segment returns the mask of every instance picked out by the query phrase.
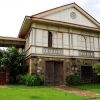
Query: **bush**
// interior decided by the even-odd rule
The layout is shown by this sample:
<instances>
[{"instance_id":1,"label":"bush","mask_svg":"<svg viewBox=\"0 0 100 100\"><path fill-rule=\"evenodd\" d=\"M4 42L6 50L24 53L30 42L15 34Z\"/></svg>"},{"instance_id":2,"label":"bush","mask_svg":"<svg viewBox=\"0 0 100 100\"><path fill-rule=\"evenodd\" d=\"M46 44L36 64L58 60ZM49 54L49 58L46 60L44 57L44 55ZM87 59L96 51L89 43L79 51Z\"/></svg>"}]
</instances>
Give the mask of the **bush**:
<instances>
[{"instance_id":1,"label":"bush","mask_svg":"<svg viewBox=\"0 0 100 100\"><path fill-rule=\"evenodd\" d=\"M80 79L79 75L72 74L72 75L67 76L66 79L66 83L70 85L79 85L80 83Z\"/></svg>"},{"instance_id":2,"label":"bush","mask_svg":"<svg viewBox=\"0 0 100 100\"><path fill-rule=\"evenodd\" d=\"M31 75L29 74L25 74L27 75L23 75L21 78L21 83L26 85L29 86L37 86L41 85L41 80L39 76L35 74Z\"/></svg>"},{"instance_id":3,"label":"bush","mask_svg":"<svg viewBox=\"0 0 100 100\"><path fill-rule=\"evenodd\" d=\"M97 75L97 73L94 73L92 80L93 83L100 83L100 75Z\"/></svg>"}]
</instances>

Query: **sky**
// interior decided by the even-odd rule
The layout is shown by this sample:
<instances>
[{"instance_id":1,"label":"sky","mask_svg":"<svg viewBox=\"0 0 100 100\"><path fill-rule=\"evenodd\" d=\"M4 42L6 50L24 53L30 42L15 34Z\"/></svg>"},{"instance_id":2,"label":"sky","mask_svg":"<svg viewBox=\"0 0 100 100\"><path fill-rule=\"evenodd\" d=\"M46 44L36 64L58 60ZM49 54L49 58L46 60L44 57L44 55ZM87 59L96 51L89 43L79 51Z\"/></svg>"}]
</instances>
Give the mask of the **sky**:
<instances>
[{"instance_id":1,"label":"sky","mask_svg":"<svg viewBox=\"0 0 100 100\"><path fill-rule=\"evenodd\" d=\"M17 37L21 26L25 16L27 15L30 16L37 13L53 8L63 5L74 2L76 3L91 15L98 21L100 22L100 0L0 0L0 36Z\"/></svg>"}]
</instances>

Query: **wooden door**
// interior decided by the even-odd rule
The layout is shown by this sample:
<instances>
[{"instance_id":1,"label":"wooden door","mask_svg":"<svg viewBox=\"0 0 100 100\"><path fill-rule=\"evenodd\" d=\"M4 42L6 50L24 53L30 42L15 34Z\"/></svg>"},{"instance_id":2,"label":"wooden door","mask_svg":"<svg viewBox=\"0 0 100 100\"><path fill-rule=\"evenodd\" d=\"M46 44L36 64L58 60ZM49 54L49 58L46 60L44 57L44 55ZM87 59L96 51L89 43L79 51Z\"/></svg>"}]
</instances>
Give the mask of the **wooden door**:
<instances>
[{"instance_id":1,"label":"wooden door","mask_svg":"<svg viewBox=\"0 0 100 100\"><path fill-rule=\"evenodd\" d=\"M64 81L63 77L64 79L63 72L63 62L49 61L46 62L45 73L45 84L48 85L46 84L53 85L58 85L63 84L63 79Z\"/></svg>"},{"instance_id":2,"label":"wooden door","mask_svg":"<svg viewBox=\"0 0 100 100\"><path fill-rule=\"evenodd\" d=\"M45 84L49 84L53 85L54 81L54 62L50 61L48 61L46 62L45 73Z\"/></svg>"},{"instance_id":3,"label":"wooden door","mask_svg":"<svg viewBox=\"0 0 100 100\"><path fill-rule=\"evenodd\" d=\"M63 74L63 62L55 62L54 65L54 81L55 85L59 85L63 84L64 77Z\"/></svg>"}]
</instances>

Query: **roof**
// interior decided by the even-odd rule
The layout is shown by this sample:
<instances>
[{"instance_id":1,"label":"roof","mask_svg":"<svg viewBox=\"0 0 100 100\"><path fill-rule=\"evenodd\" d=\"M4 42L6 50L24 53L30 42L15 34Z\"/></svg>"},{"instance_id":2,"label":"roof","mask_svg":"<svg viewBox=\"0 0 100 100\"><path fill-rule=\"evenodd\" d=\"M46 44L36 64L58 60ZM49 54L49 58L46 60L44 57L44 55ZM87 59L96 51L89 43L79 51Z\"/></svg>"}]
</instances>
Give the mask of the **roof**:
<instances>
[{"instance_id":1,"label":"roof","mask_svg":"<svg viewBox=\"0 0 100 100\"><path fill-rule=\"evenodd\" d=\"M71 7L74 7L79 11L85 16L98 26L100 27L100 23L88 13L78 5L74 2L72 3L61 6L51 9L41 12L37 14L31 15L34 17L40 17L40 18L51 13L53 13L61 10L64 9Z\"/></svg>"},{"instance_id":2,"label":"roof","mask_svg":"<svg viewBox=\"0 0 100 100\"><path fill-rule=\"evenodd\" d=\"M20 37L24 37L27 32L27 29L28 31L31 26L32 22L41 21L47 23L48 23L48 22L53 24L55 22L57 24L64 24L65 25L66 24L68 26L72 26L78 28L79 28L79 25L80 27L81 28L87 28L85 29L89 28L87 29L98 31L96 30L100 31L100 23L89 14L74 2L75 3L72 3L58 7L45 11L39 13L31 16L25 16L24 21L23 22L18 36ZM60 10L68 8L69 7L74 7L79 11L90 20L96 25L99 27L97 28L96 28L80 25L74 24L72 23L64 22L53 20L48 19L44 19L43 16L53 13L57 11L61 11Z\"/></svg>"},{"instance_id":3,"label":"roof","mask_svg":"<svg viewBox=\"0 0 100 100\"><path fill-rule=\"evenodd\" d=\"M0 47L3 47L14 46L18 48L20 48L24 47L26 41L25 40L25 39L18 38L10 37L4 37L0 36Z\"/></svg>"}]
</instances>

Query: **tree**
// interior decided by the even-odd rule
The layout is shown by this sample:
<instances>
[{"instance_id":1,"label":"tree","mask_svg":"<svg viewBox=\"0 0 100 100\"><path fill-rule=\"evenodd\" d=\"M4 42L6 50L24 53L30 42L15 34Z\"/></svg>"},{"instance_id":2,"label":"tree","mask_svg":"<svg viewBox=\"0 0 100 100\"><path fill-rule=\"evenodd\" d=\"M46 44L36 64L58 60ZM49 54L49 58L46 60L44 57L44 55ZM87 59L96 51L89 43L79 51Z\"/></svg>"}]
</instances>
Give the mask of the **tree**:
<instances>
[{"instance_id":1,"label":"tree","mask_svg":"<svg viewBox=\"0 0 100 100\"><path fill-rule=\"evenodd\" d=\"M1 64L1 60L3 56L3 53L1 49L0 52L0 66Z\"/></svg>"},{"instance_id":2,"label":"tree","mask_svg":"<svg viewBox=\"0 0 100 100\"><path fill-rule=\"evenodd\" d=\"M98 75L100 75L100 62L98 62L94 64L93 67L95 71L97 74Z\"/></svg>"},{"instance_id":3,"label":"tree","mask_svg":"<svg viewBox=\"0 0 100 100\"><path fill-rule=\"evenodd\" d=\"M25 53L23 52L19 53L21 52L17 52L19 51L14 47L10 47L12 48L6 48L8 49L4 51L3 56L1 59L1 64L5 66L5 68L9 69L10 71L10 82L12 83L16 83L17 82L16 77L19 73L20 75L22 71L22 66L25 59Z\"/></svg>"}]
</instances>

